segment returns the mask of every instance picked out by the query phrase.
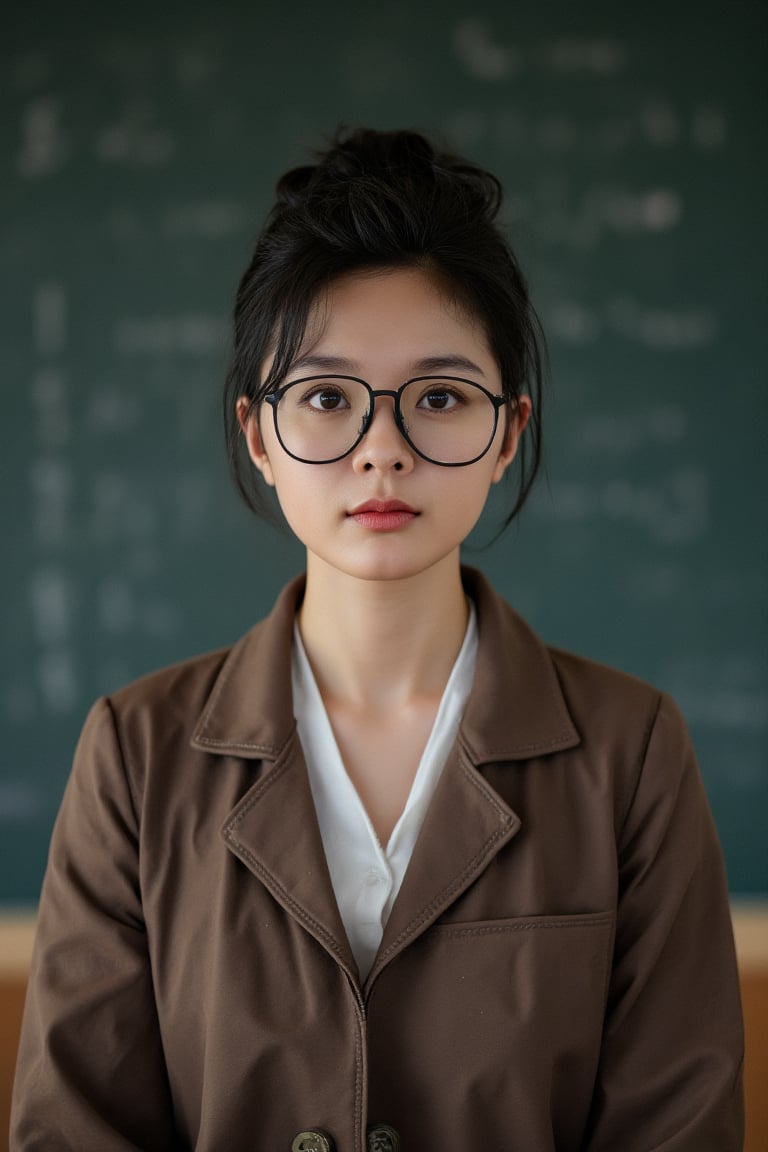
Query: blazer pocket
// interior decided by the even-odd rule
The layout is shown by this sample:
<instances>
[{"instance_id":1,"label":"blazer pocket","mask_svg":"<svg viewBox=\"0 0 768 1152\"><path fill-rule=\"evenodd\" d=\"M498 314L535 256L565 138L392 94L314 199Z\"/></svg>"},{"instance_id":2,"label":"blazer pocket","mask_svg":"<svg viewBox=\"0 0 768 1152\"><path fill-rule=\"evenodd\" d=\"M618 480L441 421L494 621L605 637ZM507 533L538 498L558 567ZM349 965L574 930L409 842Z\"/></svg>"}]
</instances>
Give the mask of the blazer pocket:
<instances>
[{"instance_id":1,"label":"blazer pocket","mask_svg":"<svg viewBox=\"0 0 768 1152\"><path fill-rule=\"evenodd\" d=\"M514 1046L518 1053L528 1039L530 1054L547 1047L552 1052L599 1050L611 968L615 917L613 912L566 915L551 915L434 925L423 937L423 948L428 951L432 994L443 1002L433 1004L433 1010L462 1016L462 1027L478 1037L490 1024L498 1044L502 1036L515 1037Z\"/></svg>"},{"instance_id":2,"label":"blazer pocket","mask_svg":"<svg viewBox=\"0 0 768 1152\"><path fill-rule=\"evenodd\" d=\"M381 974L370 995L371 1028L378 1048L373 1077L384 1074L408 1086L409 1098L401 1108L421 1117L422 1129L439 1128L445 1149L544 1149L580 1147L599 1062L615 917L608 912L560 916L531 916L498 920L433 924ZM418 1147L432 1146L421 1139Z\"/></svg>"}]
</instances>

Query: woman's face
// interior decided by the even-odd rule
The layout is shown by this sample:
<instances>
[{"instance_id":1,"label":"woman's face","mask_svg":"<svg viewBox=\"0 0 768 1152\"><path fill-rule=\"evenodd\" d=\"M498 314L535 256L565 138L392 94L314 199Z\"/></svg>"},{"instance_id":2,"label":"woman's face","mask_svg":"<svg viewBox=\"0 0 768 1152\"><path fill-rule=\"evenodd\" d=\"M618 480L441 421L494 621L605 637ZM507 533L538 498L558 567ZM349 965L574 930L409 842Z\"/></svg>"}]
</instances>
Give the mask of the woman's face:
<instances>
[{"instance_id":1,"label":"woman's face","mask_svg":"<svg viewBox=\"0 0 768 1152\"><path fill-rule=\"evenodd\" d=\"M251 458L267 483L274 486L288 524L308 550L308 565L325 564L348 575L368 580L405 579L453 557L458 563L458 549L481 515L491 484L499 481L513 458L531 405L526 396L506 420L503 409L490 450L477 462L463 467L442 467L418 457L395 426L392 398L378 397L371 427L354 450L339 461L321 465L297 462L284 451L276 437L271 406L264 404L246 420L247 399L237 404ZM374 389L396 389L409 378L442 372L476 381L496 396L502 392L500 374L480 323L450 301L426 272L412 268L350 274L334 282L311 321L300 353L287 381L328 371L364 378ZM392 510L360 510L372 501L401 506Z\"/></svg>"}]
</instances>

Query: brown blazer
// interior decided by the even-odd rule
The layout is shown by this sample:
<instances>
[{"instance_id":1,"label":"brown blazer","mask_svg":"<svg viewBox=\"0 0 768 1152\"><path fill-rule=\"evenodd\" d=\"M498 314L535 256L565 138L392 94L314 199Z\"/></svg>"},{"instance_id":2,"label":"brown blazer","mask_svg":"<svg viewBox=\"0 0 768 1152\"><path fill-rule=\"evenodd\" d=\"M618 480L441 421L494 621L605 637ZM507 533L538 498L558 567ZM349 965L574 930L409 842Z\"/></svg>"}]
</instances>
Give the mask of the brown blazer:
<instances>
[{"instance_id":1,"label":"brown blazer","mask_svg":"<svg viewBox=\"0 0 768 1152\"><path fill-rule=\"evenodd\" d=\"M341 1152L388 1146L365 1138L371 1121L394 1127L404 1152L735 1152L742 1147L741 1016L723 864L688 735L674 703L643 683L575 656L546 648L479 574L465 569L465 583L478 608L480 643L474 688L369 977L361 987L332 892L291 706L290 636L301 580L286 588L270 616L233 647L157 673L96 704L86 723L55 831L44 888L16 1081L11 1148L21 1150L289 1152L299 1130L323 1129Z\"/></svg>"}]
</instances>

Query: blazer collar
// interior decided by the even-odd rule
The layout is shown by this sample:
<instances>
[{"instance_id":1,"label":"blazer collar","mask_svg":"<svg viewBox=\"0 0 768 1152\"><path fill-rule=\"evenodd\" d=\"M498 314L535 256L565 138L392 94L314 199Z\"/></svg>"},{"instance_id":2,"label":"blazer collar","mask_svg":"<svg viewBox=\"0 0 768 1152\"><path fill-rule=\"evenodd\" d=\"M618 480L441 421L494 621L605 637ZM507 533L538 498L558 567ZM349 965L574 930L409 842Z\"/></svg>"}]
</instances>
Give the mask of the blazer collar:
<instances>
[{"instance_id":1,"label":"blazer collar","mask_svg":"<svg viewBox=\"0 0 768 1152\"><path fill-rule=\"evenodd\" d=\"M475 679L462 724L461 737L473 763L522 759L575 746L580 740L570 716L550 651L517 613L494 591L482 573L464 566L462 576L467 593L474 601L478 613L479 643ZM295 729L291 692L291 645L295 613L303 596L305 577L293 580L280 594L270 614L230 649L193 733L192 746L203 751L275 760Z\"/></svg>"},{"instance_id":2,"label":"blazer collar","mask_svg":"<svg viewBox=\"0 0 768 1152\"><path fill-rule=\"evenodd\" d=\"M479 643L474 682L461 727L461 736L472 760L477 764L502 760L518 760L562 750L577 745L580 739L569 712L550 651L530 627L491 586L480 572L464 566L462 574L465 590L474 601L478 611Z\"/></svg>"},{"instance_id":3,"label":"blazer collar","mask_svg":"<svg viewBox=\"0 0 768 1152\"><path fill-rule=\"evenodd\" d=\"M232 647L221 668L193 733L191 746L204 751L222 754L235 754L247 758L276 759L295 728L292 704L291 681L291 648L295 614L303 596L305 576L296 578L283 589L269 614Z\"/></svg>"}]
</instances>

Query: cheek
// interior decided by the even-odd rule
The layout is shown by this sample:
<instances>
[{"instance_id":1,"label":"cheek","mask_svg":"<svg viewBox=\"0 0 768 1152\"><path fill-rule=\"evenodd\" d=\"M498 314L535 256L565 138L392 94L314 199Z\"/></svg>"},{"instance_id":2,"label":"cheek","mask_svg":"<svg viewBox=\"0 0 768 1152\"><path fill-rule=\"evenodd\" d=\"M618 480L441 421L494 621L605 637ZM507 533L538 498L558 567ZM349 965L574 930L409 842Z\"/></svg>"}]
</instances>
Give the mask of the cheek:
<instances>
[{"instance_id":1,"label":"cheek","mask_svg":"<svg viewBox=\"0 0 768 1152\"><path fill-rule=\"evenodd\" d=\"M320 467L298 463L287 456L279 446L269 448L272 475L277 498L286 519L291 527L312 523L332 504L334 490L338 488L338 480L334 485L333 468L327 465Z\"/></svg>"},{"instance_id":2,"label":"cheek","mask_svg":"<svg viewBox=\"0 0 768 1152\"><path fill-rule=\"evenodd\" d=\"M480 465L476 474L468 476L461 476L462 469L455 470L459 474L455 478L451 477L451 483L444 487L442 501L445 516L454 523L456 530L465 535L469 533L479 519L485 507L492 481L492 470ZM476 466L469 466L468 472L472 472Z\"/></svg>"}]
</instances>

